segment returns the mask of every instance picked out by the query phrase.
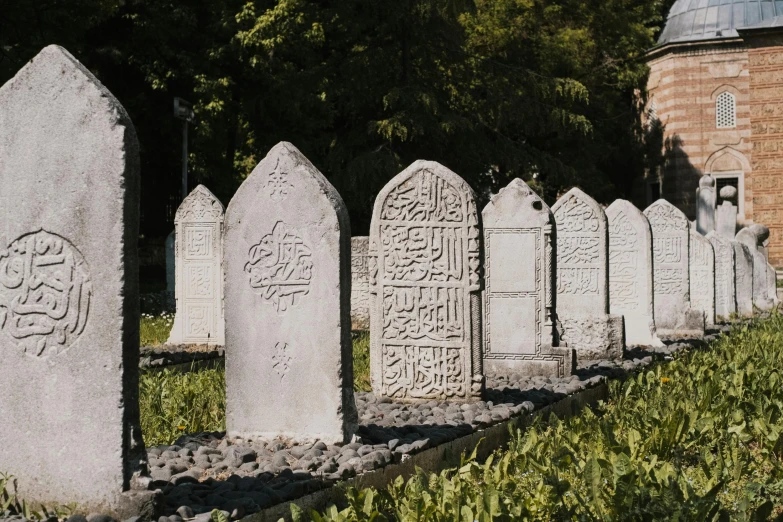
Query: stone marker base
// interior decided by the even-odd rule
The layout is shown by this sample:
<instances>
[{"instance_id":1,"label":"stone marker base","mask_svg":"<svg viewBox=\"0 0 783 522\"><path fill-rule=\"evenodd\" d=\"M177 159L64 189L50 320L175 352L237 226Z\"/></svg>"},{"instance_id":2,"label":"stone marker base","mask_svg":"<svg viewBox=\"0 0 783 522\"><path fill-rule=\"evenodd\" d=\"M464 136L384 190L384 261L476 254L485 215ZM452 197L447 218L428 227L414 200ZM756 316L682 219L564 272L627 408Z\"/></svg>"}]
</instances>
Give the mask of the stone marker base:
<instances>
[{"instance_id":1,"label":"stone marker base","mask_svg":"<svg viewBox=\"0 0 783 522\"><path fill-rule=\"evenodd\" d=\"M705 322L705 316L703 312L699 310L689 310L684 313L684 321L674 329L657 328L657 333L658 337L663 340L690 339L700 339L704 337L706 325Z\"/></svg>"},{"instance_id":2,"label":"stone marker base","mask_svg":"<svg viewBox=\"0 0 783 522\"><path fill-rule=\"evenodd\" d=\"M493 359L484 357L484 369L490 373L501 373L512 372L524 376L562 377L571 375L576 369L577 356L574 349L569 347L559 347L543 346L539 354L527 356L523 359Z\"/></svg>"},{"instance_id":3,"label":"stone marker base","mask_svg":"<svg viewBox=\"0 0 783 522\"><path fill-rule=\"evenodd\" d=\"M564 331L562 338L570 347L574 348L577 358L577 363L584 361L602 359L619 359L623 357L624 339L623 317L618 315L574 316L561 314L560 317Z\"/></svg>"}]
</instances>

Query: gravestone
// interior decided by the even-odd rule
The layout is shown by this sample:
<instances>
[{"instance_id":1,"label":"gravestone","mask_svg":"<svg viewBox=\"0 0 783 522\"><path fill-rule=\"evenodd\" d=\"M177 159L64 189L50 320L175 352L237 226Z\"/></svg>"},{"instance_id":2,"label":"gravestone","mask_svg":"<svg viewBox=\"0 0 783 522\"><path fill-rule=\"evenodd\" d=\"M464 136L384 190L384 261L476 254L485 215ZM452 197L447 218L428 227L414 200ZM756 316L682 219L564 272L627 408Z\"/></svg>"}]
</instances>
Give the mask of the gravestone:
<instances>
[{"instance_id":1,"label":"gravestone","mask_svg":"<svg viewBox=\"0 0 783 522\"><path fill-rule=\"evenodd\" d=\"M609 314L608 245L607 218L600 206L579 188L573 188L559 199L552 208L556 223L557 289L557 314L564 330L563 339L576 350L578 360L609 359L622 358L624 346L623 317Z\"/></svg>"},{"instance_id":2,"label":"gravestone","mask_svg":"<svg viewBox=\"0 0 783 522\"><path fill-rule=\"evenodd\" d=\"M484 365L488 372L513 373L561 377L571 375L575 362L574 349L560 346L555 323L554 254L554 218L548 206L521 179L515 179L497 194L483 210L485 261L485 288L483 293L484 317Z\"/></svg>"},{"instance_id":3,"label":"gravestone","mask_svg":"<svg viewBox=\"0 0 783 522\"><path fill-rule=\"evenodd\" d=\"M715 304L715 256L713 247L709 240L697 232L691 231L691 245L689 258L691 309L703 311L705 318L705 325L714 326L716 321Z\"/></svg>"},{"instance_id":4,"label":"gravestone","mask_svg":"<svg viewBox=\"0 0 783 522\"><path fill-rule=\"evenodd\" d=\"M228 437L270 439L279 436L301 441L316 439L340 443L351 439L358 422L354 399L350 312L350 224L346 208L339 194L301 152L290 143L282 142L274 147L241 185L229 205L225 218L224 253L226 342L226 421Z\"/></svg>"},{"instance_id":5,"label":"gravestone","mask_svg":"<svg viewBox=\"0 0 783 522\"><path fill-rule=\"evenodd\" d=\"M716 228L715 218L716 197L715 180L708 174L704 174L699 181L699 187L697 190L697 212L696 229L701 235L705 236Z\"/></svg>"},{"instance_id":6,"label":"gravestone","mask_svg":"<svg viewBox=\"0 0 783 522\"><path fill-rule=\"evenodd\" d=\"M759 224L754 224L749 227L757 236L757 248L762 254L768 263L768 246L770 233L769 229L765 225Z\"/></svg>"},{"instance_id":7,"label":"gravestone","mask_svg":"<svg viewBox=\"0 0 783 522\"><path fill-rule=\"evenodd\" d=\"M121 519L141 513L150 517L156 494L150 492L145 450L140 431L138 401L139 318L138 258L139 166L138 145L132 121L115 97L80 63L62 47L47 46L0 89L0 361L0 470L14 477L19 497L31 506L75 504L76 512L101 512Z\"/></svg>"},{"instance_id":8,"label":"gravestone","mask_svg":"<svg viewBox=\"0 0 783 522\"><path fill-rule=\"evenodd\" d=\"M652 236L649 223L645 215L631 203L625 200L616 200L606 210L609 229L609 294L610 314L624 317L626 345L662 346L663 344L657 336L654 318L652 261Z\"/></svg>"},{"instance_id":9,"label":"gravestone","mask_svg":"<svg viewBox=\"0 0 783 522\"><path fill-rule=\"evenodd\" d=\"M166 299L165 306L167 310L175 310L176 305L175 292L176 283L175 258L175 231L172 231L167 237L165 241L166 271Z\"/></svg>"},{"instance_id":10,"label":"gravestone","mask_svg":"<svg viewBox=\"0 0 783 522\"><path fill-rule=\"evenodd\" d=\"M702 312L690 308L690 276L689 271L690 225L684 214L666 200L660 199L648 207L644 212L651 226L653 243L653 273L655 318L658 337L671 339L681 337L700 337L704 335L705 320Z\"/></svg>"},{"instance_id":11,"label":"gravestone","mask_svg":"<svg viewBox=\"0 0 783 522\"><path fill-rule=\"evenodd\" d=\"M351 287L351 318L353 330L369 330L369 279L367 258L369 245L369 237L365 236L358 236L351 239L351 274L352 278Z\"/></svg>"},{"instance_id":12,"label":"gravestone","mask_svg":"<svg viewBox=\"0 0 783 522\"><path fill-rule=\"evenodd\" d=\"M731 242L714 232L707 236L714 249L715 257L715 308L717 319L725 321L729 319L731 315L737 312L735 261L735 252Z\"/></svg>"},{"instance_id":13,"label":"gravestone","mask_svg":"<svg viewBox=\"0 0 783 522\"><path fill-rule=\"evenodd\" d=\"M183 200L175 216L175 275L176 315L167 344L192 344L225 345L225 327L223 309L223 280L222 273L224 208L220 201L203 185L199 185Z\"/></svg>"},{"instance_id":14,"label":"gravestone","mask_svg":"<svg viewBox=\"0 0 783 522\"><path fill-rule=\"evenodd\" d=\"M758 250L759 238L755 230L750 227L746 227L737 233L736 240L748 247L748 249L753 259L753 304L761 310L766 311L771 310L774 306L774 301L769 297L769 293L767 263L762 253Z\"/></svg>"},{"instance_id":15,"label":"gravestone","mask_svg":"<svg viewBox=\"0 0 783 522\"><path fill-rule=\"evenodd\" d=\"M729 185L720 189L720 196L723 200L722 204L716 208L716 229L719 236L729 240L734 240L736 232L737 218L737 208L736 203L738 192L736 188Z\"/></svg>"},{"instance_id":16,"label":"gravestone","mask_svg":"<svg viewBox=\"0 0 783 522\"><path fill-rule=\"evenodd\" d=\"M735 272L737 311L743 317L753 317L753 280L754 260L750 250L747 246L737 241L731 241L735 256Z\"/></svg>"},{"instance_id":17,"label":"gravestone","mask_svg":"<svg viewBox=\"0 0 783 522\"><path fill-rule=\"evenodd\" d=\"M775 307L779 304L779 300L777 296L777 275L775 269L768 263L766 264L767 274L767 280L768 296L771 301Z\"/></svg>"},{"instance_id":18,"label":"gravestone","mask_svg":"<svg viewBox=\"0 0 783 522\"><path fill-rule=\"evenodd\" d=\"M455 173L435 162L417 161L390 181L376 198L372 218L369 250L371 338L371 381L376 396L402 401L447 400L466 401L480 398L483 388L480 300L481 280L481 231L474 193L467 183Z\"/></svg>"}]
</instances>

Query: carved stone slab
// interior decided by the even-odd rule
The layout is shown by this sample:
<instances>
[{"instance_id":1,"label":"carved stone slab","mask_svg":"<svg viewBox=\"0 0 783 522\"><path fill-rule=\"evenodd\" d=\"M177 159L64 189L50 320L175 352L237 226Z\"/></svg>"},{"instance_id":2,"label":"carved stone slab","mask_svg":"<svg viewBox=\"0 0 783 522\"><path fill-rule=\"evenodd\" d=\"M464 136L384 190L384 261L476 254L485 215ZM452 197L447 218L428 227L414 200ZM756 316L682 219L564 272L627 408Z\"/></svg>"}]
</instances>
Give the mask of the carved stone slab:
<instances>
[{"instance_id":1,"label":"carved stone slab","mask_svg":"<svg viewBox=\"0 0 783 522\"><path fill-rule=\"evenodd\" d=\"M139 324L138 266L139 172L138 144L133 126L123 107L91 73L62 47L48 46L0 89L0 365L0 469L18 481L18 495L31 505L77 503L77 512L116 513L125 518L134 514L133 498L149 500L151 493L132 494L129 490L144 490L148 484L146 456L139 425L138 394Z\"/></svg>"},{"instance_id":2,"label":"carved stone slab","mask_svg":"<svg viewBox=\"0 0 783 522\"><path fill-rule=\"evenodd\" d=\"M749 247L737 241L731 241L732 246L735 254L735 277L736 287L737 313L745 317L753 317L753 280L754 260Z\"/></svg>"},{"instance_id":3,"label":"carved stone slab","mask_svg":"<svg viewBox=\"0 0 783 522\"><path fill-rule=\"evenodd\" d=\"M229 437L258 437L267 439L282 436L297 440L345 441L352 437L358 422L353 393L353 371L350 329L350 223L344 203L334 188L300 151L290 143L282 142L273 148L238 189L226 212L224 246L226 345L227 431Z\"/></svg>"},{"instance_id":4,"label":"carved stone slab","mask_svg":"<svg viewBox=\"0 0 783 522\"><path fill-rule=\"evenodd\" d=\"M554 292L554 218L548 206L521 179L515 179L497 194L483 210L485 261L485 287L483 294L484 363L487 371L510 371L527 375L565 376L571 374L575 364L575 355L573 349L558 346L558 335L555 327Z\"/></svg>"},{"instance_id":5,"label":"carved stone slab","mask_svg":"<svg viewBox=\"0 0 783 522\"><path fill-rule=\"evenodd\" d=\"M166 305L168 309L175 309L176 303L175 291L176 283L176 278L175 243L175 231L172 231L167 237L165 241L166 279Z\"/></svg>"},{"instance_id":6,"label":"carved stone slab","mask_svg":"<svg viewBox=\"0 0 783 522\"><path fill-rule=\"evenodd\" d=\"M763 255L758 249L758 245L759 239L756 233L750 228L744 228L737 233L736 240L744 244L748 249L753 258L753 304L761 310L766 311L771 310L774 306L774 301L770 298L769 294L767 262Z\"/></svg>"},{"instance_id":7,"label":"carved stone slab","mask_svg":"<svg viewBox=\"0 0 783 522\"><path fill-rule=\"evenodd\" d=\"M716 228L715 217L715 210L717 199L715 180L708 174L704 174L699 181L699 187L697 190L697 213L696 228L698 232L704 236Z\"/></svg>"},{"instance_id":8,"label":"carved stone slab","mask_svg":"<svg viewBox=\"0 0 783 522\"><path fill-rule=\"evenodd\" d=\"M705 325L714 327L716 318L715 307L715 256L713 247L709 240L697 232L691 230L691 245L689 257L690 285L691 309L703 311L705 318Z\"/></svg>"},{"instance_id":9,"label":"carved stone slab","mask_svg":"<svg viewBox=\"0 0 783 522\"><path fill-rule=\"evenodd\" d=\"M623 333L622 316L609 316L608 255L608 226L606 216L598 203L578 188L573 188L559 199L552 208L556 223L557 289L557 314L562 323L564 340L576 350L579 361L592 359L621 358L623 353Z\"/></svg>"},{"instance_id":10,"label":"carved stone slab","mask_svg":"<svg viewBox=\"0 0 783 522\"><path fill-rule=\"evenodd\" d=\"M369 292L368 254L369 244L369 237L365 236L357 236L351 238L351 318L353 330L368 330L370 326L369 313L369 305L370 301Z\"/></svg>"},{"instance_id":11,"label":"carved stone slab","mask_svg":"<svg viewBox=\"0 0 783 522\"><path fill-rule=\"evenodd\" d=\"M610 314L624 316L626 344L644 346L663 346L661 340L657 337L654 316L652 260L652 235L649 223L644 214L631 203L625 200L616 200L606 210L609 228L609 292Z\"/></svg>"},{"instance_id":12,"label":"carved stone slab","mask_svg":"<svg viewBox=\"0 0 783 522\"><path fill-rule=\"evenodd\" d=\"M199 185L184 199L175 216L175 276L176 314L168 344L196 344L223 345L225 341L225 327L223 309L223 279L222 275L224 208L221 202L203 185Z\"/></svg>"},{"instance_id":13,"label":"carved stone slab","mask_svg":"<svg viewBox=\"0 0 783 522\"><path fill-rule=\"evenodd\" d=\"M731 241L713 232L707 236L714 249L715 257L715 301L716 315L718 320L728 320L731 315L737 312L736 282L735 261L735 252Z\"/></svg>"},{"instance_id":14,"label":"carved stone slab","mask_svg":"<svg viewBox=\"0 0 783 522\"><path fill-rule=\"evenodd\" d=\"M701 337L704 333L704 314L690 309L690 276L689 272L690 224L683 213L666 200L660 199L643 211L651 226L653 243L653 273L655 318L658 336L663 338L684 337Z\"/></svg>"},{"instance_id":15,"label":"carved stone slab","mask_svg":"<svg viewBox=\"0 0 783 522\"><path fill-rule=\"evenodd\" d=\"M375 395L401 401L440 400L466 401L480 398L483 387L480 324L481 230L473 191L465 181L452 171L435 162L417 161L390 181L376 197L371 223L369 257L371 305L371 379Z\"/></svg>"}]
</instances>

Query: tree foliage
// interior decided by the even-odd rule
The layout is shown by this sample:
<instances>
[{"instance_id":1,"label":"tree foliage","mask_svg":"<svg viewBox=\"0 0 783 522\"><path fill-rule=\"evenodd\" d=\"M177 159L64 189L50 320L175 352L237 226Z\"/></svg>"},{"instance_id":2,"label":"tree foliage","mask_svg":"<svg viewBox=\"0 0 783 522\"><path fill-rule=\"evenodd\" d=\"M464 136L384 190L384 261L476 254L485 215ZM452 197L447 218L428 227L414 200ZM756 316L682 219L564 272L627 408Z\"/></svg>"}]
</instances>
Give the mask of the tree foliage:
<instances>
[{"instance_id":1,"label":"tree foliage","mask_svg":"<svg viewBox=\"0 0 783 522\"><path fill-rule=\"evenodd\" d=\"M339 0L38 0L27 2L0 0L0 83L8 79L46 44L63 44L92 70L126 106L137 128L142 147L143 231L164 236L168 229L165 213L178 203L181 123L171 115L174 95L192 101L196 114L190 141L191 184L206 183L225 203L272 145L284 139L297 145L334 183L350 208L354 235L366 233L374 196L391 177L418 158L438 161L459 173L485 198L517 176L531 183L551 202L569 186L580 185L601 200L630 196L650 157L641 116L647 70L644 60L672 0Z\"/></svg>"}]
</instances>

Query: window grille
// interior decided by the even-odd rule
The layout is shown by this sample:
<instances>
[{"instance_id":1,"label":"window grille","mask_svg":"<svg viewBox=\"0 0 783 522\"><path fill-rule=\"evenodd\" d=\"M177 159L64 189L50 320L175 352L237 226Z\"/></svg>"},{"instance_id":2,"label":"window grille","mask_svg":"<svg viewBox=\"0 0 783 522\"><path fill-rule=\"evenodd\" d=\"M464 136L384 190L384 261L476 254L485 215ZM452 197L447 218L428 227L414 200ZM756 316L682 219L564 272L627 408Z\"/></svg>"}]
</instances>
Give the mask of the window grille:
<instances>
[{"instance_id":1,"label":"window grille","mask_svg":"<svg viewBox=\"0 0 783 522\"><path fill-rule=\"evenodd\" d=\"M652 123L658 120L657 111L657 105L655 101L652 101L649 106L648 111L648 123Z\"/></svg>"},{"instance_id":2,"label":"window grille","mask_svg":"<svg viewBox=\"0 0 783 522\"><path fill-rule=\"evenodd\" d=\"M736 125L736 104L734 95L728 92L723 92L716 98L716 124L717 128L734 128Z\"/></svg>"}]
</instances>

